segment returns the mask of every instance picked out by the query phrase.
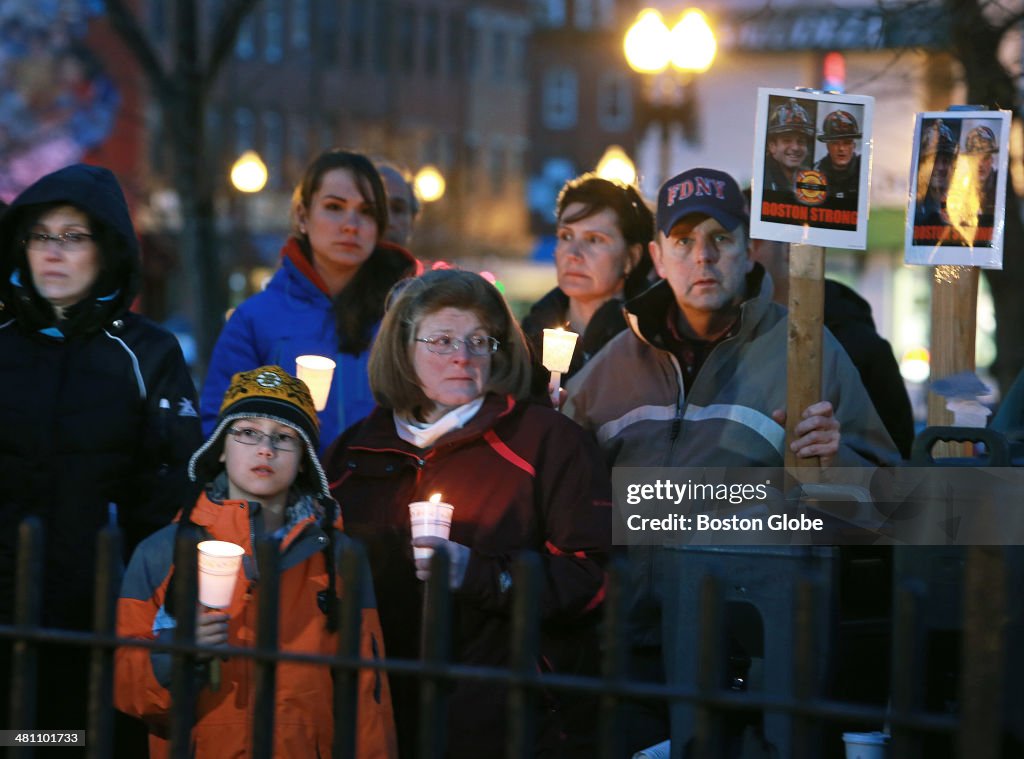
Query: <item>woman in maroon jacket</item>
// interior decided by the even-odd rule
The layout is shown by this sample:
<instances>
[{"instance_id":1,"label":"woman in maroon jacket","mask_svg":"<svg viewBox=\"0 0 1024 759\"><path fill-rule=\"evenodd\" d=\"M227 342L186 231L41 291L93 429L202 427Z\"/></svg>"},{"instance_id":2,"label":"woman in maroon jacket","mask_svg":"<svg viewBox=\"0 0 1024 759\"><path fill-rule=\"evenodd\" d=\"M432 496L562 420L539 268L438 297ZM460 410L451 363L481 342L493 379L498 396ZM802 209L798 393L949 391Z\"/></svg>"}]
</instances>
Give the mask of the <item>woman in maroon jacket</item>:
<instances>
[{"instance_id":1,"label":"woman in maroon jacket","mask_svg":"<svg viewBox=\"0 0 1024 759\"><path fill-rule=\"evenodd\" d=\"M479 275L446 269L429 273L405 285L386 314L370 359L370 384L379 405L367 418L344 433L327 455L327 472L342 510L346 532L368 544L386 649L391 658L418 658L423 585L430 563L413 559L408 504L439 492L454 508L450 541L420 537L416 544L447 550L451 560L450 584L455 594L455 660L465 664L503 666L508 664L513 561L521 550L538 551L544 564L541 669L572 673L592 672L596 666L595 615L603 597L603 568L611 537L610 482L597 447L575 423L549 408L528 403L530 369L526 341L499 292ZM448 756L472 757L504 755L505 691L492 683L458 681L449 701ZM568 703L560 692L545 699L537 748L537 756L594 756L592 720L588 725L578 702ZM396 678L391 681L401 756L414 756L417 705L415 683Z\"/></svg>"}]
</instances>

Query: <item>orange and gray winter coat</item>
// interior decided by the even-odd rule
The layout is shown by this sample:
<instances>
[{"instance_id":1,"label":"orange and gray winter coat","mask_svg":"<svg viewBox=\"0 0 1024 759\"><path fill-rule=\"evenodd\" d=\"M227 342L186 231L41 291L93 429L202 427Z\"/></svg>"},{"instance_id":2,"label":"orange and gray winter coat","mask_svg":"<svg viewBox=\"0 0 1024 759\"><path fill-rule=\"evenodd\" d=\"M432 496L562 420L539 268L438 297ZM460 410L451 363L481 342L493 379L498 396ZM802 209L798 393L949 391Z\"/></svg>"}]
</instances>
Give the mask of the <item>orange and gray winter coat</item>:
<instances>
[{"instance_id":1,"label":"orange and gray winter coat","mask_svg":"<svg viewBox=\"0 0 1024 759\"><path fill-rule=\"evenodd\" d=\"M279 651L332 655L338 650L338 634L328 631L324 600L328 585L325 548L327 537L319 523L322 505L310 496L302 496L288 508L280 559ZM332 674L328 666L283 662L277 666L273 756L291 759L330 755L334 731ZM211 538L237 543L244 548L243 571L226 612L230 615L228 646L249 647L254 645L260 586L252 539L263 531L258 504L221 498L227 490L223 474L194 506L189 518ZM223 662L220 689L202 688L198 697L197 718L193 733L194 757L250 757L254 698L254 661L244 657L232 657ZM164 604L171 575L176 525L168 526L142 543L128 566L118 606L118 636L170 642L176 625ZM115 705L124 712L143 719L150 729L150 756L156 758L169 755L168 729L172 707L170 694L171 654L126 645L116 650ZM392 759L397 755L390 692L385 673L367 668L360 672L357 724L357 756L363 759ZM368 566L357 593L344 592L340 603L360 603L362 609L360 655L365 659L382 659L384 648ZM334 524L334 544L337 555L350 539L342 534L340 517Z\"/></svg>"}]
</instances>

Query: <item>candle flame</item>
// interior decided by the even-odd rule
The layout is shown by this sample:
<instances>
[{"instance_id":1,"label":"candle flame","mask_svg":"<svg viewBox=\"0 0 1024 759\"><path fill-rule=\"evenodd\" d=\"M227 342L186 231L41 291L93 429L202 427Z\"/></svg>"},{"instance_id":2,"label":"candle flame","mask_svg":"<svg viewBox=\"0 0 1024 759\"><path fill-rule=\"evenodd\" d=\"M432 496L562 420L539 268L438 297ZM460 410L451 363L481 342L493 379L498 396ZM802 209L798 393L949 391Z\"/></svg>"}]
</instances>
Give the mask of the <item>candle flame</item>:
<instances>
[{"instance_id":1,"label":"candle flame","mask_svg":"<svg viewBox=\"0 0 1024 759\"><path fill-rule=\"evenodd\" d=\"M442 494L440 493L434 493L429 499L430 502L435 504L441 502Z\"/></svg>"}]
</instances>

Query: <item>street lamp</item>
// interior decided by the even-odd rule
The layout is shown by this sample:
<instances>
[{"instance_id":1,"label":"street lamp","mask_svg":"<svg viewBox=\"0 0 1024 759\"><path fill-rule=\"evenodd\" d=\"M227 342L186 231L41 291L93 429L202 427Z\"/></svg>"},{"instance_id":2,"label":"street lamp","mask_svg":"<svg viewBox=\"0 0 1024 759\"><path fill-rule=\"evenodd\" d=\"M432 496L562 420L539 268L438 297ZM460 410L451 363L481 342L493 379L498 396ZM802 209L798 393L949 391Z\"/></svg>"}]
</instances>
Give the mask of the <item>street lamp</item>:
<instances>
[{"instance_id":1,"label":"street lamp","mask_svg":"<svg viewBox=\"0 0 1024 759\"><path fill-rule=\"evenodd\" d=\"M669 45L671 32L666 25L659 11L649 8L641 11L634 22L627 31L624 40L624 49L627 61L631 68L641 73L659 73L665 70L669 63Z\"/></svg>"},{"instance_id":2,"label":"street lamp","mask_svg":"<svg viewBox=\"0 0 1024 759\"><path fill-rule=\"evenodd\" d=\"M617 145L612 145L607 148L596 166L596 174L601 178L620 182L626 185L632 185L636 180L636 171L634 163L623 149Z\"/></svg>"},{"instance_id":3,"label":"street lamp","mask_svg":"<svg viewBox=\"0 0 1024 759\"><path fill-rule=\"evenodd\" d=\"M711 66L717 51L717 44L712 30L704 13L697 9L688 9L671 31L672 55L671 59L673 66L683 71L704 72Z\"/></svg>"},{"instance_id":4,"label":"street lamp","mask_svg":"<svg viewBox=\"0 0 1024 759\"><path fill-rule=\"evenodd\" d=\"M706 71L713 61L717 50L717 44L712 30L704 13L692 8L685 11L678 22L670 30L660 12L654 9L646 9L641 11L634 23L627 31L624 40L624 49L628 64L637 72L654 74L664 72L670 64L677 70L698 73Z\"/></svg>"},{"instance_id":5,"label":"street lamp","mask_svg":"<svg viewBox=\"0 0 1024 759\"><path fill-rule=\"evenodd\" d=\"M659 11L652 9L642 10L625 35L623 44L626 61L635 72L652 75L645 80L645 97L651 121L660 123L662 132L660 169L663 179L669 175L671 146L670 129L672 123L682 122L685 130L695 120L696 94L693 87L695 74L706 71L711 65L717 51L717 44L712 30L704 13L692 8L684 12L677 23L670 29Z\"/></svg>"},{"instance_id":6,"label":"street lamp","mask_svg":"<svg viewBox=\"0 0 1024 759\"><path fill-rule=\"evenodd\" d=\"M437 201L444 195L446 187L445 179L441 173L434 165L426 164L416 174L413 181L415 191L420 200L427 203Z\"/></svg>"},{"instance_id":7,"label":"street lamp","mask_svg":"<svg viewBox=\"0 0 1024 759\"><path fill-rule=\"evenodd\" d=\"M236 271L229 279L229 305L234 306L244 299L251 274L256 263L252 242L250 237L249 208L250 200L232 194L229 201L237 241L232 250L234 258L233 264L241 268L246 273L238 276L242 272ZM253 195L260 192L266 185L268 180L268 168L255 150L246 150L236 160L230 170L230 182L237 192Z\"/></svg>"},{"instance_id":8,"label":"street lamp","mask_svg":"<svg viewBox=\"0 0 1024 759\"><path fill-rule=\"evenodd\" d=\"M252 150L247 150L240 155L231 168L230 177L232 184L237 190L247 193L256 193L262 190L267 183L268 173L266 166L256 151Z\"/></svg>"}]
</instances>

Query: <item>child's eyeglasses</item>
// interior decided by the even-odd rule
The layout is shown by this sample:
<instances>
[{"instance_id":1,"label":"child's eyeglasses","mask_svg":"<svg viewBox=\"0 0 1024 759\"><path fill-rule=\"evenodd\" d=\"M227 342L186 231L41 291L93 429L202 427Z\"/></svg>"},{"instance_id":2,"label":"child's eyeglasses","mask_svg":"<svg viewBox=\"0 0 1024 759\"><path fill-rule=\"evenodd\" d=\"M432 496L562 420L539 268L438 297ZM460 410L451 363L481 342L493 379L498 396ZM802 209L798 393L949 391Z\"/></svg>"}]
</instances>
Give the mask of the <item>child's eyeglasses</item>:
<instances>
[{"instance_id":1,"label":"child's eyeglasses","mask_svg":"<svg viewBox=\"0 0 1024 759\"><path fill-rule=\"evenodd\" d=\"M297 437L286 433L267 433L251 428L232 428L227 430L227 434L231 435L236 441L245 445L254 446L261 445L266 438L270 446L274 451L293 452L299 450L299 441Z\"/></svg>"}]
</instances>

